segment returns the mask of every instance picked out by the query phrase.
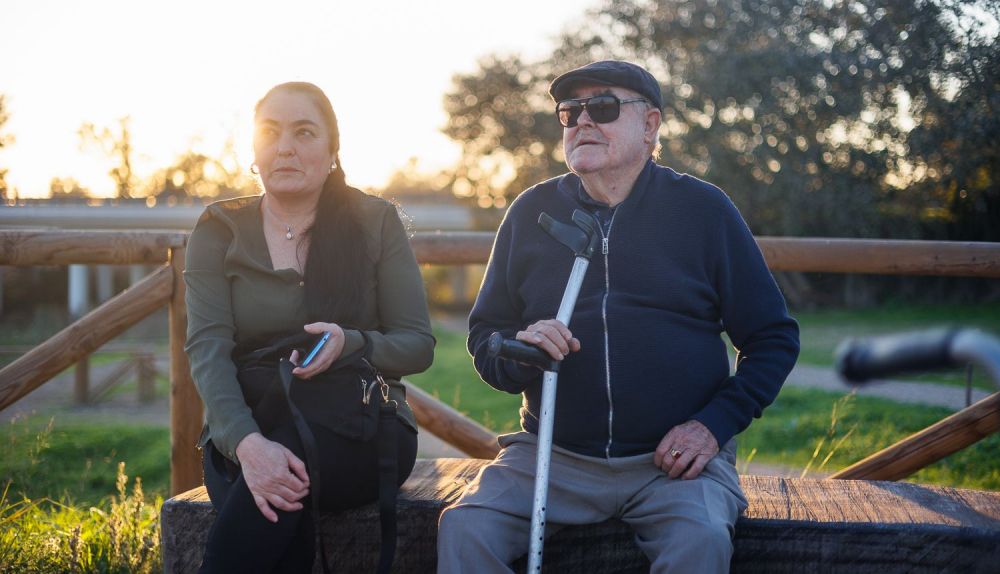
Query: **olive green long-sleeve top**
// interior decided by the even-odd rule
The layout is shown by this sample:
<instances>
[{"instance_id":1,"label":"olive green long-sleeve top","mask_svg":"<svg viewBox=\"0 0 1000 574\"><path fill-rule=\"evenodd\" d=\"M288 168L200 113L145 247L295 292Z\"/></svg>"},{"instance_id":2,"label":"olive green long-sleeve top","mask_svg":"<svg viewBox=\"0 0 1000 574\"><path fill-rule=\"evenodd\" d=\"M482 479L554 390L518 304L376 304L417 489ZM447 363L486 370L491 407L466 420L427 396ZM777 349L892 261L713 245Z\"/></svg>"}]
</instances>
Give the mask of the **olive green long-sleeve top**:
<instances>
[{"instance_id":1,"label":"olive green long-sleeve top","mask_svg":"<svg viewBox=\"0 0 1000 574\"><path fill-rule=\"evenodd\" d=\"M294 269L274 270L266 244L260 208L262 195L216 202L207 208L191 234L186 251L185 279L188 328L186 347L194 381L206 408L206 427L201 440L202 446L210 439L219 451L235 462L235 448L244 437L259 430L242 395L231 353L239 342L278 332L293 332L309 322L304 302L303 277ZM363 329L372 341L371 360L390 384L390 396L397 401L399 417L415 429L414 417L406 402L400 377L425 370L431 364L435 341L431 332L422 277L395 207L387 201L352 190L360 195L359 210L371 267L359 271L366 280L363 309L355 328ZM363 346L363 338L359 331L345 328L345 355Z\"/></svg>"}]
</instances>

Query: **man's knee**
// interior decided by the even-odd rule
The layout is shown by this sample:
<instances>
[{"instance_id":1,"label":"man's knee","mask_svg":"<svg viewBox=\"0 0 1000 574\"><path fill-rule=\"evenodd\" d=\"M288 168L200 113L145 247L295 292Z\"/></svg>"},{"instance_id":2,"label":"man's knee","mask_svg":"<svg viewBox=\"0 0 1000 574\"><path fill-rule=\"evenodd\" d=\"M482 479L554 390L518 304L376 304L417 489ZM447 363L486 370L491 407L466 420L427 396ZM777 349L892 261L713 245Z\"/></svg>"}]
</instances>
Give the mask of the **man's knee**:
<instances>
[{"instance_id":1,"label":"man's knee","mask_svg":"<svg viewBox=\"0 0 1000 574\"><path fill-rule=\"evenodd\" d=\"M468 527L470 520L471 508L465 507L457 507L451 506L443 510L438 521L439 539L446 534L450 536L455 532L460 532Z\"/></svg>"},{"instance_id":2,"label":"man's knee","mask_svg":"<svg viewBox=\"0 0 1000 574\"><path fill-rule=\"evenodd\" d=\"M683 530L674 530L675 538L667 544L668 553L675 554L676 559L687 564L701 562L705 565L705 572L711 572L718 571L710 565L716 564L720 566L729 563L733 552L732 533L730 526L723 521L715 520L693 521L685 523Z\"/></svg>"},{"instance_id":3,"label":"man's knee","mask_svg":"<svg viewBox=\"0 0 1000 574\"><path fill-rule=\"evenodd\" d=\"M443 511L439 520L438 539L437 543L439 556L445 555L469 557L473 556L505 563L514 559L527 549L521 547L522 537L526 541L527 533L522 534L509 516L493 509L463 505L450 507Z\"/></svg>"},{"instance_id":4,"label":"man's knee","mask_svg":"<svg viewBox=\"0 0 1000 574\"><path fill-rule=\"evenodd\" d=\"M705 552L719 553L718 555L730 556L733 548L732 541L733 530L731 526L725 522L720 520L711 520L695 523L691 528L688 534L695 543L703 548Z\"/></svg>"},{"instance_id":5,"label":"man's knee","mask_svg":"<svg viewBox=\"0 0 1000 574\"><path fill-rule=\"evenodd\" d=\"M695 520L687 519L655 529L655 537L644 538L640 532L637 541L652 563L651 572L685 572L689 571L710 572L726 572L733 552L731 527L722 520Z\"/></svg>"}]
</instances>

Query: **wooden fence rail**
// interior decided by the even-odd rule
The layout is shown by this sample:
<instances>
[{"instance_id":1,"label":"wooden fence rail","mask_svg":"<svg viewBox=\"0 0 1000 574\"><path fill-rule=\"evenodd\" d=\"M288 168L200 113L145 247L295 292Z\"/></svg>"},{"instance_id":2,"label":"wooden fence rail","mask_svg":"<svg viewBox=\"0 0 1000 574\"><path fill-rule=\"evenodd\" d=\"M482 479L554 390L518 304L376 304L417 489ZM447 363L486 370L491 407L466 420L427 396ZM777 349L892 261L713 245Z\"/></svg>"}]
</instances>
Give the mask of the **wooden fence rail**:
<instances>
[{"instance_id":1,"label":"wooden fence rail","mask_svg":"<svg viewBox=\"0 0 1000 574\"><path fill-rule=\"evenodd\" d=\"M77 321L65 328L0 370L0 411L56 375L91 353L167 303L172 293L173 271L165 265L132 287L106 302Z\"/></svg>"},{"instance_id":2,"label":"wooden fence rail","mask_svg":"<svg viewBox=\"0 0 1000 574\"><path fill-rule=\"evenodd\" d=\"M0 230L0 265L23 266L85 264L166 264L140 282L42 343L0 371L0 411L163 305L168 305L171 395L171 493L183 492L200 484L201 471L195 446L202 422L202 405L195 390L183 346L186 334L186 317L182 272L187 233L177 232L109 231L44 231ZM1000 244L989 243L757 237L770 269L777 271L1000 277ZM471 455L489 458L496 452L495 435L415 388L411 387L412 406L419 425ZM424 264L462 265L486 263L495 234L487 232L434 232L417 234L410 239L418 260ZM899 455L890 448L865 460L866 478L885 478L885 468ZM969 417L949 424L947 434L974 437L983 429L980 419Z\"/></svg>"}]
</instances>

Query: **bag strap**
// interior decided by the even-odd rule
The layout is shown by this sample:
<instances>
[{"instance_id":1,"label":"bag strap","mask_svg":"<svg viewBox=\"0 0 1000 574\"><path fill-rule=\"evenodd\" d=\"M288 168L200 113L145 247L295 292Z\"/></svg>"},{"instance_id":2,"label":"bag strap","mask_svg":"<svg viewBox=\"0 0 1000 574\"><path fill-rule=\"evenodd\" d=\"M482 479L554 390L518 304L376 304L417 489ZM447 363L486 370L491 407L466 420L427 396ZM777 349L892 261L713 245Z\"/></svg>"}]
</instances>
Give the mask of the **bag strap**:
<instances>
[{"instance_id":1,"label":"bag strap","mask_svg":"<svg viewBox=\"0 0 1000 574\"><path fill-rule=\"evenodd\" d=\"M290 389L291 383L294 378L292 371L295 367L287 358L281 358L279 364L279 375L286 400L291 413L293 422L305 452L307 470L310 481L310 494L316 542L319 546L321 554L322 567L324 574L329 574L326 550L323 540L320 519L320 499L322 488L319 449L314 435L301 412L290 398Z\"/></svg>"},{"instance_id":2,"label":"bag strap","mask_svg":"<svg viewBox=\"0 0 1000 574\"><path fill-rule=\"evenodd\" d=\"M398 488L396 482L398 474L397 445L396 401L390 400L386 389L382 394L382 402L379 407L379 424L377 429L379 506L381 538L378 574L388 574L394 559L397 539L397 522L396 507ZM295 427L304 448L310 481L311 501L316 541L320 548L323 572L328 574L328 561L320 521L320 495L322 487L319 449L314 435L305 418L290 397L291 385L294 378L292 371L295 367L287 358L280 358L278 371L284 393ZM369 359L371 344L369 337L361 330L366 345L351 355L352 361L359 352L370 365Z\"/></svg>"},{"instance_id":3,"label":"bag strap","mask_svg":"<svg viewBox=\"0 0 1000 574\"><path fill-rule=\"evenodd\" d=\"M379 565L377 570L378 574L388 574L394 559L397 540L397 495L398 491L397 480L398 475L397 462L397 439L396 402L385 397L385 401L380 406L378 436L379 504L381 539Z\"/></svg>"}]
</instances>

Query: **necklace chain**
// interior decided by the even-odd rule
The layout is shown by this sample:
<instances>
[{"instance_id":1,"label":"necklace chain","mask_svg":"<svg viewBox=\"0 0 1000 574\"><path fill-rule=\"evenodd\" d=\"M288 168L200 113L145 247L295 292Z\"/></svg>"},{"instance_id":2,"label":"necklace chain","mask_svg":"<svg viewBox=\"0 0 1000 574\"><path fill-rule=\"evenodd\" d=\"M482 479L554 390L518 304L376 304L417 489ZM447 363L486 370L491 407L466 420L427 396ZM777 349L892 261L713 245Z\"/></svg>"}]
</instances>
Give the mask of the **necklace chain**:
<instances>
[{"instance_id":1,"label":"necklace chain","mask_svg":"<svg viewBox=\"0 0 1000 574\"><path fill-rule=\"evenodd\" d=\"M285 222L275 214L273 210L270 206L270 201L262 200L265 208L277 222L285 228L285 236L286 240L292 240L295 236L293 232L293 226Z\"/></svg>"}]
</instances>

